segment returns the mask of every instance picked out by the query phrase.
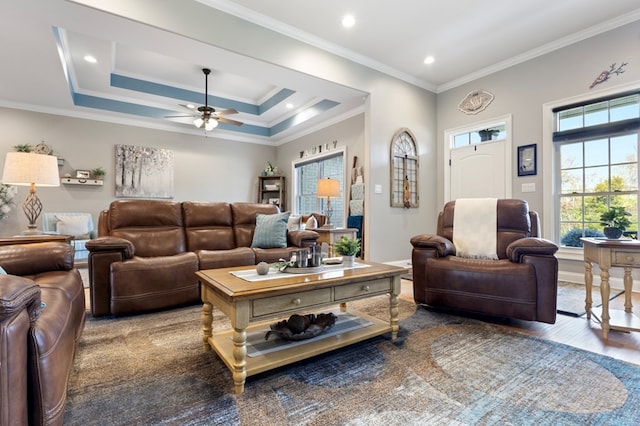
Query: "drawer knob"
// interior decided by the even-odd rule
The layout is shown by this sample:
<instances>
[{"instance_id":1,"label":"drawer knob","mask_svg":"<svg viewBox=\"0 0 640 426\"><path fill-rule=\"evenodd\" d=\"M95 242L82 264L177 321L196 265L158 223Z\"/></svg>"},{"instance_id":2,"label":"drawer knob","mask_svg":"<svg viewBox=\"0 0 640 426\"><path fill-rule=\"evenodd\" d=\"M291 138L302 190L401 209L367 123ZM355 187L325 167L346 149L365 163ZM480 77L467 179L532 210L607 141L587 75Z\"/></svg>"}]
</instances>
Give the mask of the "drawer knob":
<instances>
[{"instance_id":1,"label":"drawer knob","mask_svg":"<svg viewBox=\"0 0 640 426\"><path fill-rule=\"evenodd\" d=\"M301 300L298 298L294 299L293 299L292 303L295 305L299 305L301 304Z\"/></svg>"},{"instance_id":2,"label":"drawer knob","mask_svg":"<svg viewBox=\"0 0 640 426\"><path fill-rule=\"evenodd\" d=\"M362 288L363 291L368 292L370 290L370 286L368 285L363 285Z\"/></svg>"}]
</instances>

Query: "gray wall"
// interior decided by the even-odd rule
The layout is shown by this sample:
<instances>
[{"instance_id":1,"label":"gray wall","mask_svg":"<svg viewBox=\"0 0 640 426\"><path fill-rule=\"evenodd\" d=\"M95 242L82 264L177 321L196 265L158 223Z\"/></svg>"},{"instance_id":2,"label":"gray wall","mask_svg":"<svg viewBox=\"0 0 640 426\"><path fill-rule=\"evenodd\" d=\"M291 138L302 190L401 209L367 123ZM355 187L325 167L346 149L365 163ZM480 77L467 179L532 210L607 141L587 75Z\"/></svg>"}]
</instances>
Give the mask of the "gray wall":
<instances>
[{"instance_id":1,"label":"gray wall","mask_svg":"<svg viewBox=\"0 0 640 426\"><path fill-rule=\"evenodd\" d=\"M337 123L279 146L276 151L277 153L277 161L282 173L287 179L287 209L293 211L294 209L292 197L293 193L292 186L292 162L300 159L300 151L304 151L328 143L330 146L330 150L333 149L333 141L337 141L337 148L346 147L346 152L345 163L347 166L347 176L345 176L345 182L350 182L351 176L350 174L354 156L358 157L360 165L362 163L364 144L364 114L360 113L353 117L349 118ZM349 186L344 189L348 195ZM313 159L313 155L304 158Z\"/></svg>"},{"instance_id":2,"label":"gray wall","mask_svg":"<svg viewBox=\"0 0 640 426\"><path fill-rule=\"evenodd\" d=\"M439 94L437 134L438 142L438 205L442 204L444 171L442 166L445 153L444 131L507 114L513 115L513 197L527 200L531 208L541 213L544 228L545 213L553 208L546 199L552 196L552 182L550 164L543 162L544 157L550 158L552 148L548 136L543 135L543 105L588 95L597 96L598 92L609 91L618 86L630 86L640 87L640 22L635 22L487 76ZM559 252L561 278L582 282L584 270L581 250L565 249ZM488 108L476 115L466 115L457 109L458 104L471 90L484 89L494 94L495 98ZM538 144L538 172L537 176L517 177L517 146L532 144ZM623 74L612 76L610 80L591 89L589 87L601 71L608 69L614 63L629 62ZM522 193L521 184L535 182L536 193ZM615 278L614 285L620 287L621 272L616 269L611 272ZM640 288L637 276L639 271L633 271L636 278L636 288Z\"/></svg>"},{"instance_id":3,"label":"gray wall","mask_svg":"<svg viewBox=\"0 0 640 426\"><path fill-rule=\"evenodd\" d=\"M96 221L99 211L106 208L115 197L114 178L115 144L121 144L171 149L174 153L174 200L187 200L214 201L255 201L257 197L257 177L267 160L275 161L277 151L273 147L207 137L202 137L130 126L5 108L0 108L0 157L4 165L5 152L13 151L13 146L19 144L35 145L44 140L61 157L65 158L65 166L60 168L61 175L79 169L91 169L101 166L107 171L104 186L63 185L53 188L37 188L37 193L44 206L43 211L54 212L77 211L91 213ZM26 228L27 221L20 205L28 193L28 187L19 187L15 208L8 217L0 221L0 235L15 235Z\"/></svg>"},{"instance_id":4,"label":"gray wall","mask_svg":"<svg viewBox=\"0 0 640 426\"><path fill-rule=\"evenodd\" d=\"M369 94L365 104L365 139L364 154L365 182L368 186L365 198L365 252L368 259L378 261L405 259L410 256L409 238L416 233L435 229L436 172L435 163L436 97L433 93L286 36L237 18L195 2L164 2L161 8L152 0L99 2L94 0L81 0L81 2L123 17L160 28L247 56L299 72L357 89ZM401 127L409 127L418 139L421 166L420 208L407 210L389 207L389 144L394 132ZM381 194L372 194L375 183L383 186Z\"/></svg>"}]
</instances>

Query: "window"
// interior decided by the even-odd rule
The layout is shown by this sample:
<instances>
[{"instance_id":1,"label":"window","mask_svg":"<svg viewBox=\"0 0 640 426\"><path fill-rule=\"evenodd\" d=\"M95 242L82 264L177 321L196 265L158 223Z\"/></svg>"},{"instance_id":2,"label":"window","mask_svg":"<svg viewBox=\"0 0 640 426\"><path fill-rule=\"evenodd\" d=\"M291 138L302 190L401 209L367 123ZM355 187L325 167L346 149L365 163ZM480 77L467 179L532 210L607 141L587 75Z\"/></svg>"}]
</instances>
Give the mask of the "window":
<instances>
[{"instance_id":1,"label":"window","mask_svg":"<svg viewBox=\"0 0 640 426\"><path fill-rule=\"evenodd\" d=\"M631 226L627 231L636 231L638 224L638 180L639 176L638 161L638 150L640 137L640 93L636 92L553 109L556 131L553 135L556 170L556 204L558 210L555 240L565 247L581 247L580 236L602 236L602 225L599 219L601 214L611 206L621 206L631 213Z\"/></svg>"},{"instance_id":2,"label":"window","mask_svg":"<svg viewBox=\"0 0 640 426\"><path fill-rule=\"evenodd\" d=\"M331 223L338 227L344 227L344 178L345 174L344 157L345 153L343 149L316 158L294 162L294 175L295 177L293 198L296 214L309 214L315 212L325 213L326 199L316 197L318 179L327 178L333 178L340 182L341 193L340 197L331 200L331 207L333 212L331 218Z\"/></svg>"},{"instance_id":3,"label":"window","mask_svg":"<svg viewBox=\"0 0 640 426\"><path fill-rule=\"evenodd\" d=\"M487 128L479 129L474 129L474 130L462 133L456 133L453 137L453 142L452 147L457 148L489 141L502 140L506 138L506 123L501 123Z\"/></svg>"}]
</instances>

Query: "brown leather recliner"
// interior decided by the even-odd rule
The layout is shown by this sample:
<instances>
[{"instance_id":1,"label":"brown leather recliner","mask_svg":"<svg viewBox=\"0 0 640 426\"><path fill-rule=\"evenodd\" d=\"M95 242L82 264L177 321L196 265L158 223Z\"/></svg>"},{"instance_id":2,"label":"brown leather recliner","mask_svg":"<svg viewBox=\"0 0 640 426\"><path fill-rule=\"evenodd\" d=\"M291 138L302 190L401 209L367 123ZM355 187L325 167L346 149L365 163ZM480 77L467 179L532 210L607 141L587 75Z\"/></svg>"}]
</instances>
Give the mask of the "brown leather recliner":
<instances>
[{"instance_id":1,"label":"brown leather recliner","mask_svg":"<svg viewBox=\"0 0 640 426\"><path fill-rule=\"evenodd\" d=\"M0 425L62 425L63 421L68 379L72 370L73 360L85 323L85 302L83 285L80 273L74 267L74 247L61 241L0 246L0 264L8 274L0 274Z\"/></svg>"},{"instance_id":2,"label":"brown leather recliner","mask_svg":"<svg viewBox=\"0 0 640 426\"><path fill-rule=\"evenodd\" d=\"M523 200L503 199L497 201L497 250L498 260L473 259L457 257L453 242L455 201L449 201L438 215L437 235L419 234L411 239L414 298L417 303L492 316L554 323L556 318L557 282L558 263L554 255L558 248L555 244L540 237L540 222L537 213L529 210L527 202Z\"/></svg>"}]
</instances>

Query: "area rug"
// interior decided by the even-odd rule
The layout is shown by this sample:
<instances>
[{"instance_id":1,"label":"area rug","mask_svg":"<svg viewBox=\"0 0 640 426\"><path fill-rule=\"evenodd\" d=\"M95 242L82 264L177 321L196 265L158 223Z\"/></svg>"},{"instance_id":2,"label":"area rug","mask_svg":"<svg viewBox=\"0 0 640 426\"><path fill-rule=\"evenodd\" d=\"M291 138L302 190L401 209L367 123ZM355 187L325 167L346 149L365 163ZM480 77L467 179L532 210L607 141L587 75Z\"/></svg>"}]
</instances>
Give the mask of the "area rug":
<instances>
[{"instance_id":1,"label":"area rug","mask_svg":"<svg viewBox=\"0 0 640 426\"><path fill-rule=\"evenodd\" d=\"M248 378L245 393L234 395L231 374L213 352L204 352L201 337L201 313L198 306L120 319L88 319L70 379L64 424L69 425L390 425L557 425L586 425L595 424L636 425L640 419L640 368L617 360L507 330L494 324L432 311L405 301L400 301L400 337L393 342L388 334L295 364ZM387 301L381 297L353 304L371 315L385 318L388 311ZM215 328L229 325L222 314L214 309Z\"/></svg>"},{"instance_id":2,"label":"area rug","mask_svg":"<svg viewBox=\"0 0 640 426\"><path fill-rule=\"evenodd\" d=\"M562 281L558 281L557 313L576 317L580 317L586 313L585 308L585 302L586 294L585 285ZM592 291L592 307L600 307L602 303L599 286L593 286ZM609 301L624 293L624 291L611 288Z\"/></svg>"}]
</instances>

